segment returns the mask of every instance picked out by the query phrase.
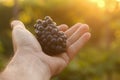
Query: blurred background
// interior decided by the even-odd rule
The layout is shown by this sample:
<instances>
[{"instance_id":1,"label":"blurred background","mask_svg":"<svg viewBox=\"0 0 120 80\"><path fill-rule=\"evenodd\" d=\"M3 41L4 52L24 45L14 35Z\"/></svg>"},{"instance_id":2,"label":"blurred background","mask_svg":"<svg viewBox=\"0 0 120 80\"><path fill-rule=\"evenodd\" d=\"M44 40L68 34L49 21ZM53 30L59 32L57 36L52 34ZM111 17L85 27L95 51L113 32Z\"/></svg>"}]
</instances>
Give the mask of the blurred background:
<instances>
[{"instance_id":1,"label":"blurred background","mask_svg":"<svg viewBox=\"0 0 120 80\"><path fill-rule=\"evenodd\" d=\"M90 27L90 31L92 34L92 36L89 42L82 48L80 52L77 56L61 74L53 78L53 80L120 80L120 0L0 0L0 70L2 71L10 60L13 55L13 49L11 37L11 33L10 22L15 19L20 19L18 20L24 21L23 22L29 31L33 32L33 26L36 20L36 19L40 18L42 19L46 16L51 16L55 22L59 25L65 23L63 24L67 24L70 27L76 23L80 22L83 23L87 23Z\"/></svg>"}]
</instances>

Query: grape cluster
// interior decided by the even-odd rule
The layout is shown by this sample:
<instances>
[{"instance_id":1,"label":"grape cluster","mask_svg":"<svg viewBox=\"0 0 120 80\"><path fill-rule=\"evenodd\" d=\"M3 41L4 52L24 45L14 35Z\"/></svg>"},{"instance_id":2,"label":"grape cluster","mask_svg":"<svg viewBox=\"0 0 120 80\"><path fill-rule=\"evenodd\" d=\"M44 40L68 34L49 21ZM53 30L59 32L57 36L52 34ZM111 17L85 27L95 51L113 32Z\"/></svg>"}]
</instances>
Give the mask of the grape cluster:
<instances>
[{"instance_id":1,"label":"grape cluster","mask_svg":"<svg viewBox=\"0 0 120 80\"><path fill-rule=\"evenodd\" d=\"M36 39L37 38L39 42L42 47L42 50L47 54L52 56L55 55L60 54L66 51L66 42L67 38L63 31L59 31L57 27L55 22L53 22L53 20L48 16L46 16L43 20L39 19L37 20L34 26L36 35Z\"/></svg>"}]
</instances>

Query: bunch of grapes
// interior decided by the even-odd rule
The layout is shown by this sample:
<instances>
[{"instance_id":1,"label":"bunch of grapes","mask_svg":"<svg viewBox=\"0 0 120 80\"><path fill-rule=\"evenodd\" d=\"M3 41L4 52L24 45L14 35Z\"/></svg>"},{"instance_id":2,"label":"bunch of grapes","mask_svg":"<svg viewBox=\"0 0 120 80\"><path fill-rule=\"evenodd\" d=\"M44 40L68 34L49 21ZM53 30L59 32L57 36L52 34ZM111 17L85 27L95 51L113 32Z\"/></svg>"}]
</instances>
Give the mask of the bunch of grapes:
<instances>
[{"instance_id":1,"label":"bunch of grapes","mask_svg":"<svg viewBox=\"0 0 120 80\"><path fill-rule=\"evenodd\" d=\"M63 31L59 31L57 27L55 22L48 16L46 16L43 20L39 19L37 20L34 26L36 35L36 37L38 40L42 48L42 49L46 54L51 55L51 56L60 54L66 51L66 42L67 38Z\"/></svg>"}]
</instances>

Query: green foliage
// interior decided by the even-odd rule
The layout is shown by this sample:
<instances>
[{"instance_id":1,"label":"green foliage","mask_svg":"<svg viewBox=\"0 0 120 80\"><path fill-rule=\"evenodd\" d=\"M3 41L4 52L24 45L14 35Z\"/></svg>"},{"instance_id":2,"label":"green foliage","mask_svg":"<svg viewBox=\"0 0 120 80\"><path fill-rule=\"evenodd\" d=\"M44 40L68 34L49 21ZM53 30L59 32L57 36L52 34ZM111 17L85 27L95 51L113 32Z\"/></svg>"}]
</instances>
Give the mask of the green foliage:
<instances>
[{"instance_id":1,"label":"green foliage","mask_svg":"<svg viewBox=\"0 0 120 80\"><path fill-rule=\"evenodd\" d=\"M34 25L35 20L39 18L43 18L47 15L52 17L58 24L62 24L64 23L70 26L71 26L78 22L85 23L86 23L90 26L90 30L92 34L91 40L81 49L80 54L78 54L76 58L70 64L61 74L53 79L54 80L120 80L120 76L119 78L120 72L120 44L120 13L119 15L120 9L120 4L114 0L104 0L106 5L105 7L101 8L98 7L96 3L93 3L88 0L18 0L18 3L19 7L17 8L18 12L18 14L16 14L21 21L23 21L29 30L32 31L32 28L29 27ZM11 37L10 21L14 19L16 15L13 15L15 7L13 6L6 6L5 3L7 1L3 2L1 0L0 5L0 70L2 70L5 65L8 61L8 60L13 54L12 44ZM98 1L102 1L100 0L95 0Z\"/></svg>"}]
</instances>

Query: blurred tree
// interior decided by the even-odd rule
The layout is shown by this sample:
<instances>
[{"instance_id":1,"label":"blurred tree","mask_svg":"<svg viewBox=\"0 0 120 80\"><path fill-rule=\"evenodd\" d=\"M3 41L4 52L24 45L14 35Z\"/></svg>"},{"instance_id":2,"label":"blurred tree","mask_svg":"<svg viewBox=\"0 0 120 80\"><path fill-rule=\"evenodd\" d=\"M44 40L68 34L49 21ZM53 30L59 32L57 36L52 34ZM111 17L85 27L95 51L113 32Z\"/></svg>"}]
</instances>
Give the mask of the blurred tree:
<instances>
[{"instance_id":1,"label":"blurred tree","mask_svg":"<svg viewBox=\"0 0 120 80\"><path fill-rule=\"evenodd\" d=\"M115 78L114 79L114 74L118 77L119 77L120 73L120 48L120 13L119 15L120 10L120 6L119 2L116 2L116 0L11 0L2 2L0 2L0 54L0 69L2 69L5 64L2 63L7 63L8 59L13 55L12 46L11 36L10 21L14 19L18 19L24 22L24 23L29 30L32 31L32 27L28 27L33 25L35 21L35 20L39 18L43 19L46 15L50 16L56 21L58 25L63 23L67 24L71 27L73 25L78 22L85 23L86 23L90 26L90 30L92 34L92 38L91 39L86 46L82 48L81 52L77 56L74 61L70 63L70 64L61 75L57 76L54 80L119 80L119 78ZM8 6L12 1L15 4Z\"/></svg>"}]
</instances>

